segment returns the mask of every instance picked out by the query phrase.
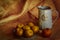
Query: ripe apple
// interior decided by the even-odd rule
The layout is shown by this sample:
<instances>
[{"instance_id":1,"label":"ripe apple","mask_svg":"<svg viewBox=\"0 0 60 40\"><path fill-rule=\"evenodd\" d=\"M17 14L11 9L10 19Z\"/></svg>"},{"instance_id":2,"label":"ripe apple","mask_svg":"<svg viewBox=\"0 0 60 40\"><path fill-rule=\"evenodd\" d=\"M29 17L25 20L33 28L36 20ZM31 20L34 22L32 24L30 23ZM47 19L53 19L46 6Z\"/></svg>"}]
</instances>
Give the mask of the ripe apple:
<instances>
[{"instance_id":1,"label":"ripe apple","mask_svg":"<svg viewBox=\"0 0 60 40\"><path fill-rule=\"evenodd\" d=\"M21 28L25 25L22 24L18 24L18 28Z\"/></svg>"},{"instance_id":2,"label":"ripe apple","mask_svg":"<svg viewBox=\"0 0 60 40\"><path fill-rule=\"evenodd\" d=\"M22 28L25 30L29 30L30 28L31 27L27 25Z\"/></svg>"},{"instance_id":3,"label":"ripe apple","mask_svg":"<svg viewBox=\"0 0 60 40\"><path fill-rule=\"evenodd\" d=\"M18 36L22 36L23 34L23 29L20 29L18 27L16 32Z\"/></svg>"},{"instance_id":4,"label":"ripe apple","mask_svg":"<svg viewBox=\"0 0 60 40\"><path fill-rule=\"evenodd\" d=\"M39 27L37 26L33 26L32 29L34 33L37 33L39 31Z\"/></svg>"},{"instance_id":5,"label":"ripe apple","mask_svg":"<svg viewBox=\"0 0 60 40\"><path fill-rule=\"evenodd\" d=\"M48 29L44 29L42 32L42 35L45 37L50 37L50 36L52 32L52 30L47 28Z\"/></svg>"},{"instance_id":6,"label":"ripe apple","mask_svg":"<svg viewBox=\"0 0 60 40\"><path fill-rule=\"evenodd\" d=\"M28 25L31 27L34 26L34 25L31 21Z\"/></svg>"},{"instance_id":7,"label":"ripe apple","mask_svg":"<svg viewBox=\"0 0 60 40\"><path fill-rule=\"evenodd\" d=\"M33 32L32 30L26 30L25 32L25 36L28 37L32 37L34 33Z\"/></svg>"}]
</instances>

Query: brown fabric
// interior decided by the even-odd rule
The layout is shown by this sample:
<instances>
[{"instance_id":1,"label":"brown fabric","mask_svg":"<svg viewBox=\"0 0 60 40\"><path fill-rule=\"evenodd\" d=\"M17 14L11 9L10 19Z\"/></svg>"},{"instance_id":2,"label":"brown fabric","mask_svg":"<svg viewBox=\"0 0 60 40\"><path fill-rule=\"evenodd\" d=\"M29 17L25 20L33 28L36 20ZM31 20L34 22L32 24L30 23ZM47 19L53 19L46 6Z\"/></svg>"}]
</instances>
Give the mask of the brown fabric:
<instances>
[{"instance_id":1,"label":"brown fabric","mask_svg":"<svg viewBox=\"0 0 60 40\"><path fill-rule=\"evenodd\" d=\"M33 22L33 23L38 24L38 9L37 9L37 6L35 6L39 4L38 2L41 0L33 0L32 1L30 0L31 4L30 7L28 7L29 9L28 9L29 11L26 14L24 14L18 18L17 20L14 20L4 24L4 25L0 25L1 28L0 30L3 31L3 32L8 34L8 33L11 33L11 30L13 30L13 28L15 28L17 24L19 24L19 23L27 24L28 22ZM21 10L22 7L23 7L26 1L26 0L25 1L23 0L23 1L21 1L21 3L18 3L18 5L15 5L15 8L17 6L17 8L13 10L14 13L14 15L16 11L14 11L15 10L17 9L17 10L20 9ZM45 6L50 6L52 9L55 10L55 8L54 5L51 0L45 0L45 3L44 4ZM54 14L53 15L55 17L56 15L55 15L55 12L53 12ZM32 3L34 3L32 4ZM32 9L30 10L30 9ZM31 15L31 14L33 14ZM32 15L34 15L32 16ZM43 3L43 2L42 2ZM22 5L23 4L23 5ZM21 7L21 8L20 8ZM12 11L12 10L11 10ZM10 14L9 14L10 15ZM8 32L9 31L9 32Z\"/></svg>"},{"instance_id":2,"label":"brown fabric","mask_svg":"<svg viewBox=\"0 0 60 40\"><path fill-rule=\"evenodd\" d=\"M5 12L4 14L2 14L2 17L0 19L2 19L2 20L0 20L0 23L4 23L9 21L17 19L19 17L27 13L29 10L36 6L37 4L41 2L41 0L25 0L25 4L23 0L22 1L21 0L12 4L12 5L10 5L10 7L8 7L8 9ZM22 7L19 9L18 7ZM3 19L4 17L5 19ZM14 11L11 11L14 10ZM12 19L13 16L13 19ZM32 4L34 4L32 5ZM19 6L17 7L17 6ZM13 8L11 9L11 8ZM15 15L15 14L17 14ZM10 16L8 17L8 16ZM11 15L12 15L12 16ZM11 19L10 18L11 18ZM9 20L8 20L9 19Z\"/></svg>"}]
</instances>

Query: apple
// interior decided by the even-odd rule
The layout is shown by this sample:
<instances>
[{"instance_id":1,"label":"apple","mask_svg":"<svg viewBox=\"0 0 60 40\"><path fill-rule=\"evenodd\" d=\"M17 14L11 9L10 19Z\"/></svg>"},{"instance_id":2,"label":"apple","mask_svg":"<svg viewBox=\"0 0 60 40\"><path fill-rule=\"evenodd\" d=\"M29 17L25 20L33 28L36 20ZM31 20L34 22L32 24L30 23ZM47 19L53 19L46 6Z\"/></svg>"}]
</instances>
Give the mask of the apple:
<instances>
[{"instance_id":1,"label":"apple","mask_svg":"<svg viewBox=\"0 0 60 40\"><path fill-rule=\"evenodd\" d=\"M39 31L39 27L37 26L33 26L32 29L34 33L37 33Z\"/></svg>"},{"instance_id":2,"label":"apple","mask_svg":"<svg viewBox=\"0 0 60 40\"><path fill-rule=\"evenodd\" d=\"M18 36L22 36L23 34L23 29L20 29L18 27L16 32Z\"/></svg>"},{"instance_id":3,"label":"apple","mask_svg":"<svg viewBox=\"0 0 60 40\"><path fill-rule=\"evenodd\" d=\"M30 28L31 27L27 25L22 28L25 30L29 30Z\"/></svg>"},{"instance_id":4,"label":"apple","mask_svg":"<svg viewBox=\"0 0 60 40\"><path fill-rule=\"evenodd\" d=\"M42 30L42 35L45 37L50 37L50 36L52 32L52 30L47 28L47 29Z\"/></svg>"},{"instance_id":5,"label":"apple","mask_svg":"<svg viewBox=\"0 0 60 40\"><path fill-rule=\"evenodd\" d=\"M34 33L33 32L32 30L26 30L25 32L25 36L28 37L32 37Z\"/></svg>"},{"instance_id":6,"label":"apple","mask_svg":"<svg viewBox=\"0 0 60 40\"><path fill-rule=\"evenodd\" d=\"M31 27L35 26L34 25L31 21L28 25Z\"/></svg>"},{"instance_id":7,"label":"apple","mask_svg":"<svg viewBox=\"0 0 60 40\"><path fill-rule=\"evenodd\" d=\"M25 25L21 24L16 25L19 27L17 28L21 28Z\"/></svg>"}]
</instances>

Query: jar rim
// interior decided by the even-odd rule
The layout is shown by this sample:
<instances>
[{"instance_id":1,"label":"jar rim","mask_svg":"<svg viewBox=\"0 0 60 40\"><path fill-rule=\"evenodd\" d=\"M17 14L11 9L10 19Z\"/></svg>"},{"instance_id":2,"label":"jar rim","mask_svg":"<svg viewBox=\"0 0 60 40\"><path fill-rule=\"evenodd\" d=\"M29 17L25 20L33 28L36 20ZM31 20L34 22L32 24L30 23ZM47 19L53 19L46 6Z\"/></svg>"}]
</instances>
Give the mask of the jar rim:
<instances>
[{"instance_id":1,"label":"jar rim","mask_svg":"<svg viewBox=\"0 0 60 40\"><path fill-rule=\"evenodd\" d=\"M38 8L43 10L50 9L52 9L48 6L38 6Z\"/></svg>"}]
</instances>

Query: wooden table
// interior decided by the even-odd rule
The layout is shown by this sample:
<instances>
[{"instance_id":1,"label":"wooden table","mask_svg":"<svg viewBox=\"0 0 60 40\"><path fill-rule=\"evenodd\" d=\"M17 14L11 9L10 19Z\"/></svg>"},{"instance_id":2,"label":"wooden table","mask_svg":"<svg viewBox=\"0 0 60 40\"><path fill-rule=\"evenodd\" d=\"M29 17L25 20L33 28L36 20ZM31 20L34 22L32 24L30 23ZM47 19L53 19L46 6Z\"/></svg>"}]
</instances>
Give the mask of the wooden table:
<instances>
[{"instance_id":1,"label":"wooden table","mask_svg":"<svg viewBox=\"0 0 60 40\"><path fill-rule=\"evenodd\" d=\"M0 40L60 40L60 17L55 23L53 26L52 32L53 32L51 36L52 37L46 38L41 37L43 36L35 36L31 38L25 39L27 38L20 38L22 39L18 38L15 38L12 34L11 32L10 35L8 30L6 34L6 32L7 28L10 29L7 27L4 27L4 28L5 30L2 29L3 27L0 27ZM12 23L12 25L13 25L13 24ZM12 28L11 27L11 29L12 29Z\"/></svg>"}]
</instances>

